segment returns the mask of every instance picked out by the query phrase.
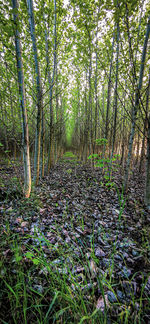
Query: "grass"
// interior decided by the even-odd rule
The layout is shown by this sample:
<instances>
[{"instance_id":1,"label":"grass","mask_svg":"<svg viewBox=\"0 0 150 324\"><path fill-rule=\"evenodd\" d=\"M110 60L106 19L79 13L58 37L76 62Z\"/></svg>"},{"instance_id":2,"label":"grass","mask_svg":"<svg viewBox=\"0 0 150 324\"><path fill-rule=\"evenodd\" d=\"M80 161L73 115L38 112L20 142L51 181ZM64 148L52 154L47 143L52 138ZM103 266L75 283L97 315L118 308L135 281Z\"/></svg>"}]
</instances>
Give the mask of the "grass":
<instances>
[{"instance_id":1,"label":"grass","mask_svg":"<svg viewBox=\"0 0 150 324\"><path fill-rule=\"evenodd\" d=\"M75 166L79 163L79 160L77 156L71 152L67 152L65 153L64 153L63 157L59 160L60 164L61 162L64 163L68 163L69 160L69 164L74 167ZM72 173L72 170L70 169L68 169L68 173Z\"/></svg>"},{"instance_id":2,"label":"grass","mask_svg":"<svg viewBox=\"0 0 150 324\"><path fill-rule=\"evenodd\" d=\"M71 152L65 152L63 156L65 158L70 158L77 159L76 155Z\"/></svg>"},{"instance_id":3,"label":"grass","mask_svg":"<svg viewBox=\"0 0 150 324\"><path fill-rule=\"evenodd\" d=\"M27 323L30 321L34 323L46 323L50 321L55 322L63 321L63 323L79 322L84 316L88 317L89 311L93 308L91 303L84 300L84 295L82 291L82 287L78 282L78 278L69 271L68 264L63 262L57 266L53 261L49 261L45 259L40 240L39 239L40 246L38 248L32 245L29 247L29 251L24 255L18 244L18 240L14 237L9 237L12 256L10 261L14 260L15 268L14 270L13 263L8 263L4 257L1 263L1 321L8 323ZM45 238L45 244L47 244L50 250L52 247ZM59 251L59 257L63 257L63 251ZM68 269L69 279L65 272L64 269ZM75 292L71 287L72 285L76 287ZM10 309L9 313L5 310ZM5 299L5 303L2 302Z\"/></svg>"}]
</instances>

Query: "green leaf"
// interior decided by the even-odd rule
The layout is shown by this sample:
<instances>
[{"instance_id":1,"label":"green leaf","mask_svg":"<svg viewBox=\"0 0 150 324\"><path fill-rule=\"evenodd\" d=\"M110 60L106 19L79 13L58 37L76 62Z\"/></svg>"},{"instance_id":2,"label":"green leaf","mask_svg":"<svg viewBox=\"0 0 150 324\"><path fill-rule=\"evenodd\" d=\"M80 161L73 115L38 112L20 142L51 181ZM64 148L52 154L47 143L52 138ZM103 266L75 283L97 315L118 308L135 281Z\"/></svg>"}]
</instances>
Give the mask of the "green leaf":
<instances>
[{"instance_id":1,"label":"green leaf","mask_svg":"<svg viewBox=\"0 0 150 324\"><path fill-rule=\"evenodd\" d=\"M103 163L99 163L99 162L94 165L97 167L101 167L102 168L103 167Z\"/></svg>"},{"instance_id":2,"label":"green leaf","mask_svg":"<svg viewBox=\"0 0 150 324\"><path fill-rule=\"evenodd\" d=\"M103 145L108 143L108 140L104 138L99 138L101 139L96 139L95 141L97 145Z\"/></svg>"},{"instance_id":3,"label":"green leaf","mask_svg":"<svg viewBox=\"0 0 150 324\"><path fill-rule=\"evenodd\" d=\"M15 297L17 301L18 299L18 297L12 287L4 280L5 283L8 288L12 293Z\"/></svg>"},{"instance_id":4,"label":"green leaf","mask_svg":"<svg viewBox=\"0 0 150 324\"><path fill-rule=\"evenodd\" d=\"M21 256L17 254L16 256L15 254L16 262L18 262L22 260L22 256Z\"/></svg>"},{"instance_id":5,"label":"green leaf","mask_svg":"<svg viewBox=\"0 0 150 324\"><path fill-rule=\"evenodd\" d=\"M44 323L46 324L47 322L48 316L57 298L60 292L58 290L55 294L51 303L48 310L44 319Z\"/></svg>"},{"instance_id":6,"label":"green leaf","mask_svg":"<svg viewBox=\"0 0 150 324\"><path fill-rule=\"evenodd\" d=\"M25 255L27 258L32 260L32 259L34 256L34 254L30 252L27 252Z\"/></svg>"},{"instance_id":7,"label":"green leaf","mask_svg":"<svg viewBox=\"0 0 150 324\"><path fill-rule=\"evenodd\" d=\"M33 259L32 260L35 265L37 265L41 262L37 259L35 258Z\"/></svg>"},{"instance_id":8,"label":"green leaf","mask_svg":"<svg viewBox=\"0 0 150 324\"><path fill-rule=\"evenodd\" d=\"M99 158L99 154L91 154L88 158L88 159L95 158Z\"/></svg>"}]
</instances>

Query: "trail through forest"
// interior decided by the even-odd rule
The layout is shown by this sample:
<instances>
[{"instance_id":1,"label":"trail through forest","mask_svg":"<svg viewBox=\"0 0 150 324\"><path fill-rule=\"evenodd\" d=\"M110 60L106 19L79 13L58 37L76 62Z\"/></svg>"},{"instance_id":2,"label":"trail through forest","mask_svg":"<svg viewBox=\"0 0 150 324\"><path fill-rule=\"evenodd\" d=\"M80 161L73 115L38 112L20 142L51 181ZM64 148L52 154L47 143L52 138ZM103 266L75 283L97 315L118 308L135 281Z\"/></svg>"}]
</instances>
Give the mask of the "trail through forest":
<instances>
[{"instance_id":1,"label":"trail through forest","mask_svg":"<svg viewBox=\"0 0 150 324\"><path fill-rule=\"evenodd\" d=\"M150 20L148 0L128 1L60 0L45 1L25 0L2 0L0 9L0 201L0 324L86 324L150 324L150 155L150 115L149 111L150 77L149 59L150 45Z\"/></svg>"},{"instance_id":2,"label":"trail through forest","mask_svg":"<svg viewBox=\"0 0 150 324\"><path fill-rule=\"evenodd\" d=\"M1 199L0 212L1 234L1 279L0 318L3 323L15 323L14 318L20 323L37 323L36 318L43 318L39 323L115 323L120 323L126 319L127 323L139 323L139 317L142 323L149 323L150 317L148 305L150 287L149 266L150 251L148 250L149 226L150 215L142 203L143 184L136 172L130 181L128 197L121 194L121 170L113 174L115 186L107 186L100 168L92 169L89 164L83 165L75 156L70 158L66 157L62 158L36 188L36 195L32 194L29 200L23 200L13 177L12 186L10 184L13 173L13 166L9 166L6 171L6 166L1 166L1 176L3 180L3 185L0 189ZM17 319L16 303L18 296L18 292L22 301L18 305L21 317ZM26 316L21 308L25 301L24 289L28 298L26 308ZM40 315L43 309L46 319ZM26 273L23 280L20 273ZM9 190L5 189L9 180ZM43 304L39 312L38 305ZM20 281L20 288L16 285ZM11 305L12 296L14 300ZM17 168L21 171L21 166Z\"/></svg>"}]
</instances>

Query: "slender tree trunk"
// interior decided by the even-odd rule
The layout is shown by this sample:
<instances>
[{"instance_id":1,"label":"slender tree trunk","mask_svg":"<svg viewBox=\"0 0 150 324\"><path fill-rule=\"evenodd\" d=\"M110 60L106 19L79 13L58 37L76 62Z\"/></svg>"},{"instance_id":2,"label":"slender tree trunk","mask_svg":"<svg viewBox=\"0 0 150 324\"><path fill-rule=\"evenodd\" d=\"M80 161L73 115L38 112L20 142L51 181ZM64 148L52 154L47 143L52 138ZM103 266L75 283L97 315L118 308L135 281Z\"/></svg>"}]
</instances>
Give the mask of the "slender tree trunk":
<instances>
[{"instance_id":1,"label":"slender tree trunk","mask_svg":"<svg viewBox=\"0 0 150 324\"><path fill-rule=\"evenodd\" d=\"M142 145L140 158L139 169L139 173L143 172L142 171L143 164L145 153L145 145L146 131L147 118L145 118L143 130L143 132Z\"/></svg>"},{"instance_id":2,"label":"slender tree trunk","mask_svg":"<svg viewBox=\"0 0 150 324\"><path fill-rule=\"evenodd\" d=\"M121 155L120 164L123 165L124 165L124 161L125 145L125 118L124 114L125 106L125 101L124 99L124 104L123 108L124 106L122 113L122 118L123 120L121 134L121 143L122 141L121 146Z\"/></svg>"},{"instance_id":3,"label":"slender tree trunk","mask_svg":"<svg viewBox=\"0 0 150 324\"><path fill-rule=\"evenodd\" d=\"M101 122L100 118L101 114L100 112L100 108L99 99L98 101L98 128L97 135L99 139L100 137L100 130ZM99 150L99 149L98 148L98 150Z\"/></svg>"},{"instance_id":4,"label":"slender tree trunk","mask_svg":"<svg viewBox=\"0 0 150 324\"><path fill-rule=\"evenodd\" d=\"M117 24L117 51L116 55L117 53L116 62L116 73L115 82L114 99L114 117L113 134L112 147L111 158L113 158L115 144L116 134L116 129L117 115L117 111L118 97L117 93L118 87L118 77L119 61L119 21Z\"/></svg>"},{"instance_id":5,"label":"slender tree trunk","mask_svg":"<svg viewBox=\"0 0 150 324\"><path fill-rule=\"evenodd\" d=\"M13 138L14 136L13 143L13 151L14 159L16 159L16 147L15 132L15 124L14 111L13 107L12 94L10 83L11 81L9 80L8 71L7 62L5 62L6 71L7 81L8 88L9 94L10 103L11 111L12 126L13 124L12 128Z\"/></svg>"},{"instance_id":6,"label":"slender tree trunk","mask_svg":"<svg viewBox=\"0 0 150 324\"><path fill-rule=\"evenodd\" d=\"M94 152L92 152L93 145L93 141L92 122L92 94L91 82L92 68L92 61L91 44L91 38L89 34L89 50L90 54L88 55L90 55L89 60L89 81L88 79L89 83L89 101L88 110L89 110L88 114L90 121L89 127L90 129L90 144L89 151L90 149L90 154ZM91 161L92 163L92 158Z\"/></svg>"},{"instance_id":7,"label":"slender tree trunk","mask_svg":"<svg viewBox=\"0 0 150 324\"><path fill-rule=\"evenodd\" d=\"M35 144L34 163L34 181L35 185L38 185L39 178L40 160L41 137L42 114L43 107L42 100L42 93L41 78L40 73L38 56L35 31L34 12L32 0L27 0L28 9L29 15L30 31L34 56L35 70L36 78L37 98L37 120L36 131Z\"/></svg>"},{"instance_id":8,"label":"slender tree trunk","mask_svg":"<svg viewBox=\"0 0 150 324\"><path fill-rule=\"evenodd\" d=\"M87 96L87 72L86 75L86 85L84 97L85 105L85 119L84 130L84 134L83 138L84 136L83 151L83 162L86 163L87 161L88 149L89 133L89 124L88 111Z\"/></svg>"},{"instance_id":9,"label":"slender tree trunk","mask_svg":"<svg viewBox=\"0 0 150 324\"><path fill-rule=\"evenodd\" d=\"M6 109L4 110L5 103L3 107L3 99L1 93L0 95L0 99L1 97L0 104L1 106L2 120L4 127L5 144L5 150L7 150L8 152L9 148L8 140L7 127L7 114Z\"/></svg>"},{"instance_id":10,"label":"slender tree trunk","mask_svg":"<svg viewBox=\"0 0 150 324\"><path fill-rule=\"evenodd\" d=\"M47 168L47 172L49 172L49 171L52 166L54 162L53 144L53 139L54 135L53 128L53 111L52 94L53 89L54 75L54 69L53 72L53 77L51 81L50 66L49 56L48 41L48 37L46 27L45 25L45 39L46 55L47 67L48 75L49 93L49 102L50 120L49 138L48 159Z\"/></svg>"},{"instance_id":11,"label":"slender tree trunk","mask_svg":"<svg viewBox=\"0 0 150 324\"><path fill-rule=\"evenodd\" d=\"M53 61L53 70L52 79L51 81L50 70L49 54L48 49L48 40L46 28L45 29L46 50L46 55L48 70L48 80L50 88L49 97L50 116L50 126L49 145L48 156L47 171L48 173L54 162L54 141L55 143L54 134L54 118L53 107L52 96L53 92L54 80L56 74L57 56L57 17L56 8L57 10L56 0L54 0L54 42Z\"/></svg>"},{"instance_id":12,"label":"slender tree trunk","mask_svg":"<svg viewBox=\"0 0 150 324\"><path fill-rule=\"evenodd\" d=\"M140 133L138 129L137 139L136 144L136 153L135 162L135 166L137 166L139 161L139 156L140 142Z\"/></svg>"},{"instance_id":13,"label":"slender tree trunk","mask_svg":"<svg viewBox=\"0 0 150 324\"><path fill-rule=\"evenodd\" d=\"M146 178L145 195L145 202L149 210L150 210L150 115L149 113L148 120L148 126L147 143L147 153L146 170Z\"/></svg>"},{"instance_id":14,"label":"slender tree trunk","mask_svg":"<svg viewBox=\"0 0 150 324\"><path fill-rule=\"evenodd\" d=\"M147 89L146 104L147 123L148 124L147 139L147 154L146 159L147 157L146 166L146 178L145 195L145 202L148 207L149 210L150 208L150 113L148 114L149 99L150 91L150 68L149 70L149 84Z\"/></svg>"},{"instance_id":15,"label":"slender tree trunk","mask_svg":"<svg viewBox=\"0 0 150 324\"><path fill-rule=\"evenodd\" d=\"M96 59L95 74L95 119L94 117L95 121L94 119L95 123L94 136L93 151L94 153L95 151L96 142L97 134L97 128L98 112L98 99L97 86L97 82L98 66L98 52L97 54L98 48L98 40L97 36L98 32L98 21L97 23L96 38Z\"/></svg>"},{"instance_id":16,"label":"slender tree trunk","mask_svg":"<svg viewBox=\"0 0 150 324\"><path fill-rule=\"evenodd\" d=\"M139 106L140 91L142 87L142 83L143 79L144 69L146 54L147 47L150 31L150 18L149 16L147 27L144 43L143 48L141 61L139 79L138 85L135 96L135 101L133 109L132 125L130 135L128 152L127 163L125 172L124 183L124 188L125 192L127 190L128 178L130 166L132 155L132 151L134 136L135 133L136 119Z\"/></svg>"},{"instance_id":17,"label":"slender tree trunk","mask_svg":"<svg viewBox=\"0 0 150 324\"><path fill-rule=\"evenodd\" d=\"M18 4L17 0L12 0L12 6L14 11L13 16L14 21L15 25L15 37L16 57L17 61L18 81L19 87L20 105L22 116L22 141L23 151L24 171L24 194L27 199L30 196L31 186L31 170L30 166L29 145L28 125L27 118L26 104L25 95L24 80L23 65L22 60L21 49L20 36L18 28Z\"/></svg>"},{"instance_id":18,"label":"slender tree trunk","mask_svg":"<svg viewBox=\"0 0 150 324\"><path fill-rule=\"evenodd\" d=\"M141 153L139 168L139 173L141 173L144 159L145 151L145 145L146 131L147 127L148 113L149 100L150 86L150 67L149 70L149 81L147 89L146 100L146 116L144 121L143 134L142 144Z\"/></svg>"},{"instance_id":19,"label":"slender tree trunk","mask_svg":"<svg viewBox=\"0 0 150 324\"><path fill-rule=\"evenodd\" d=\"M105 138L107 141L108 137L108 133L109 119L110 102L111 90L111 84L112 68L113 62L114 48L115 36L115 32L114 32L112 44L112 52L110 64L109 73L108 85L107 94L107 104L106 113L105 130ZM104 143L104 157L105 155L106 146Z\"/></svg>"},{"instance_id":20,"label":"slender tree trunk","mask_svg":"<svg viewBox=\"0 0 150 324\"><path fill-rule=\"evenodd\" d=\"M41 177L44 177L44 169L45 153L45 130L44 115L44 111L42 111L42 120L41 135L41 169L40 167L41 171Z\"/></svg>"},{"instance_id":21,"label":"slender tree trunk","mask_svg":"<svg viewBox=\"0 0 150 324\"><path fill-rule=\"evenodd\" d=\"M57 55L56 57L56 79L55 77L56 85L55 89L56 103L56 124L57 126L55 136L55 160L57 163L57 161L59 157L59 137L60 127L59 108L58 93L58 77L57 62Z\"/></svg>"}]
</instances>

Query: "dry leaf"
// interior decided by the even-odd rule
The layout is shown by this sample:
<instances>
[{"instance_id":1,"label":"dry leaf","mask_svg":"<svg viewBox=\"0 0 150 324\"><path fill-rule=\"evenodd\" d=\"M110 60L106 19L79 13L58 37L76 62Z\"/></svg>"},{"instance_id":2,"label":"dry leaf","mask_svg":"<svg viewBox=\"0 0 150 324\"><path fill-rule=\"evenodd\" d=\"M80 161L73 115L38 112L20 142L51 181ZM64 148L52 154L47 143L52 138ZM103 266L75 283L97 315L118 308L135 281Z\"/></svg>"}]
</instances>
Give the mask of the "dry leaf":
<instances>
[{"instance_id":1,"label":"dry leaf","mask_svg":"<svg viewBox=\"0 0 150 324\"><path fill-rule=\"evenodd\" d=\"M90 270L93 277L95 277L97 273L97 268L96 264L92 259L90 262Z\"/></svg>"},{"instance_id":2,"label":"dry leaf","mask_svg":"<svg viewBox=\"0 0 150 324\"><path fill-rule=\"evenodd\" d=\"M105 309L105 304L106 302L106 306L110 305L109 304L108 298L107 295L104 295L105 299L105 302L104 304L104 298L101 296L99 297L97 301L96 308L99 309L103 312Z\"/></svg>"},{"instance_id":3,"label":"dry leaf","mask_svg":"<svg viewBox=\"0 0 150 324\"><path fill-rule=\"evenodd\" d=\"M28 226L28 222L26 221L21 223L21 227L25 227Z\"/></svg>"}]
</instances>

